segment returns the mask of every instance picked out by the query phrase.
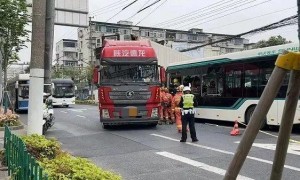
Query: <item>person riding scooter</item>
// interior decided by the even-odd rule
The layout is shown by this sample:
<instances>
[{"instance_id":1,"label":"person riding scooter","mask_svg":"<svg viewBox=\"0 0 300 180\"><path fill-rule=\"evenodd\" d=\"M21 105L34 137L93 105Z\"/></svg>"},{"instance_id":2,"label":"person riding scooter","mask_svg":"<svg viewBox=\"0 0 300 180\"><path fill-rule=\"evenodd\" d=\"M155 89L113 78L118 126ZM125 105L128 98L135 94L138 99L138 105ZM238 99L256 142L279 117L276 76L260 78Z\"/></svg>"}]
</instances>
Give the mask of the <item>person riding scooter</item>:
<instances>
[{"instance_id":1,"label":"person riding scooter","mask_svg":"<svg viewBox=\"0 0 300 180\"><path fill-rule=\"evenodd\" d=\"M52 102L52 99L49 98L50 94L44 93L43 103L44 101L43 108L43 121L44 119L43 127L43 132L41 133L45 134L45 133L48 129L54 125L54 116L53 116L54 114Z\"/></svg>"}]
</instances>

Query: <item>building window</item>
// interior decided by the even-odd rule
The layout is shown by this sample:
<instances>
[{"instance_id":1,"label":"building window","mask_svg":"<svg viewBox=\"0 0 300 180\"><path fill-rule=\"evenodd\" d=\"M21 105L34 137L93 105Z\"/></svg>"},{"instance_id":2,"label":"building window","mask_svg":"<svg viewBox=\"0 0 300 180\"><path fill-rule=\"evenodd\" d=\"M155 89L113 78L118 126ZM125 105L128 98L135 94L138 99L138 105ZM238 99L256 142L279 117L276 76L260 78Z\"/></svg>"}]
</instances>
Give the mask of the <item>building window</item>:
<instances>
[{"instance_id":1,"label":"building window","mask_svg":"<svg viewBox=\"0 0 300 180\"><path fill-rule=\"evenodd\" d=\"M143 37L147 36L146 35L145 31L141 31L141 36Z\"/></svg>"},{"instance_id":2,"label":"building window","mask_svg":"<svg viewBox=\"0 0 300 180\"><path fill-rule=\"evenodd\" d=\"M96 39L96 47L100 47L101 45L101 39Z\"/></svg>"},{"instance_id":3,"label":"building window","mask_svg":"<svg viewBox=\"0 0 300 180\"><path fill-rule=\"evenodd\" d=\"M106 30L106 32L111 33L117 33L118 31L118 29L116 28L111 27L107 27Z\"/></svg>"},{"instance_id":4,"label":"building window","mask_svg":"<svg viewBox=\"0 0 300 180\"><path fill-rule=\"evenodd\" d=\"M226 48L226 53L230 53L234 52L234 49L230 48Z\"/></svg>"},{"instance_id":5,"label":"building window","mask_svg":"<svg viewBox=\"0 0 300 180\"><path fill-rule=\"evenodd\" d=\"M96 31L101 32L101 25L97 24L96 27Z\"/></svg>"},{"instance_id":6,"label":"building window","mask_svg":"<svg viewBox=\"0 0 300 180\"><path fill-rule=\"evenodd\" d=\"M77 66L77 62L71 61L64 61L64 65L67 66Z\"/></svg>"},{"instance_id":7,"label":"building window","mask_svg":"<svg viewBox=\"0 0 300 180\"><path fill-rule=\"evenodd\" d=\"M77 53L75 52L64 52L64 56L70 58L74 59L77 58Z\"/></svg>"},{"instance_id":8,"label":"building window","mask_svg":"<svg viewBox=\"0 0 300 180\"><path fill-rule=\"evenodd\" d=\"M76 43L74 42L63 42L63 47L76 47Z\"/></svg>"}]
</instances>

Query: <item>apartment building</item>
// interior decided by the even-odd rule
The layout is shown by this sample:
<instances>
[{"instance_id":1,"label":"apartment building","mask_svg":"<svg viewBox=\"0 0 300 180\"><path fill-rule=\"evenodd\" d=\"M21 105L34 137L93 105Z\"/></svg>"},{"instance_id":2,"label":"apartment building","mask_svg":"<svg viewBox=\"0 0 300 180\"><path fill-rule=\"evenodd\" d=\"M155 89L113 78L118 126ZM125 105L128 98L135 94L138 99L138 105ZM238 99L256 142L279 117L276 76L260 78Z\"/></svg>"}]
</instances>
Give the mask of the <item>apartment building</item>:
<instances>
[{"instance_id":1,"label":"apartment building","mask_svg":"<svg viewBox=\"0 0 300 180\"><path fill-rule=\"evenodd\" d=\"M56 43L56 55L54 64L59 65L57 66L72 67L80 65L80 63L78 60L78 51L77 40L69 39L62 39Z\"/></svg>"},{"instance_id":2,"label":"apartment building","mask_svg":"<svg viewBox=\"0 0 300 180\"><path fill-rule=\"evenodd\" d=\"M94 49L102 45L101 38L104 35L110 35L115 33L119 33L122 40L129 40L132 33L142 39L148 39L170 48L174 50L179 51L183 49L194 47L225 38L232 37L232 35L211 33L205 32L201 29L194 28L187 31L149 27L139 26L135 26L129 21L120 21L117 23L111 23L92 21L90 28L78 28L78 46L79 60L88 63L96 63L96 59L93 50ZM242 38L238 37L228 41L207 46L186 52L182 52L186 55L191 58L196 58L203 57L214 56L222 54L235 52L244 50L249 48L249 40Z\"/></svg>"}]
</instances>

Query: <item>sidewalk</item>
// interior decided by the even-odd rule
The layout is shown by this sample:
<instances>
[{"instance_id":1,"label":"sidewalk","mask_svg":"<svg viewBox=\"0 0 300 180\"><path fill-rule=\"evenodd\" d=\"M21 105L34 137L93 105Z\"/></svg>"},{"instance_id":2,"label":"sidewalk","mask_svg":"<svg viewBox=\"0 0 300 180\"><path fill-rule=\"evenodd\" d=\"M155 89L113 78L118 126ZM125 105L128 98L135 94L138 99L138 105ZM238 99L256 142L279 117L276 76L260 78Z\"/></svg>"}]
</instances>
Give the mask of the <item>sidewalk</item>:
<instances>
[{"instance_id":1,"label":"sidewalk","mask_svg":"<svg viewBox=\"0 0 300 180\"><path fill-rule=\"evenodd\" d=\"M12 134L13 133L17 135L26 135L27 133L27 126L24 125L24 128L19 130L12 130ZM0 170L0 179L3 180L8 180L9 178L7 170L7 167L6 170ZM4 147L4 131L0 131L0 149L3 149ZM1 166L1 161L0 164L0 169L4 167Z\"/></svg>"}]
</instances>

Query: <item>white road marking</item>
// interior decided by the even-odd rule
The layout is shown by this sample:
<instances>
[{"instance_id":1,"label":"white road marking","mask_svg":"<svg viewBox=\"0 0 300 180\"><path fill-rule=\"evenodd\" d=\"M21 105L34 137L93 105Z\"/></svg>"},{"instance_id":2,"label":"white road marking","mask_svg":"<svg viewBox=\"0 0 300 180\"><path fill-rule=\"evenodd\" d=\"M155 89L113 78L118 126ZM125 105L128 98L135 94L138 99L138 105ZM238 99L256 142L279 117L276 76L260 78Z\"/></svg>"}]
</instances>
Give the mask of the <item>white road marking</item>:
<instances>
[{"instance_id":1,"label":"white road marking","mask_svg":"<svg viewBox=\"0 0 300 180\"><path fill-rule=\"evenodd\" d=\"M68 109L69 111L80 112L86 111L88 109Z\"/></svg>"},{"instance_id":2,"label":"white road marking","mask_svg":"<svg viewBox=\"0 0 300 180\"><path fill-rule=\"evenodd\" d=\"M69 112L63 111L59 111L63 113L67 113Z\"/></svg>"},{"instance_id":3,"label":"white road marking","mask_svg":"<svg viewBox=\"0 0 300 180\"><path fill-rule=\"evenodd\" d=\"M290 143L288 147L287 153L296 155L300 155L300 144L296 143ZM276 144L271 144L257 143L253 143L253 145L252 146L265 149L271 150L275 151L276 149ZM241 143L238 141L234 142L237 143Z\"/></svg>"},{"instance_id":4,"label":"white road marking","mask_svg":"<svg viewBox=\"0 0 300 180\"><path fill-rule=\"evenodd\" d=\"M76 116L83 118L87 118L85 116L77 115Z\"/></svg>"},{"instance_id":5,"label":"white road marking","mask_svg":"<svg viewBox=\"0 0 300 180\"><path fill-rule=\"evenodd\" d=\"M171 153L164 151L162 152L157 152L156 154L169 158L175 160L188 164L201 169L214 173L224 176L225 176L226 170L212 166L208 165L204 163L193 160L188 158ZM244 176L238 175L237 179L246 180L252 180L254 179L250 178Z\"/></svg>"},{"instance_id":6,"label":"white road marking","mask_svg":"<svg viewBox=\"0 0 300 180\"><path fill-rule=\"evenodd\" d=\"M232 152L227 151L206 146L204 146L199 144L187 142L184 144L186 144L197 147L218 152L225 154L234 155L234 153ZM274 163L271 161L263 159L250 156L247 156L248 159L250 159L272 165ZM173 141L179 142L179 140L178 139L174 139L169 137L157 134L150 134L157 137L159 137ZM300 168L288 165L284 165L285 168L300 172Z\"/></svg>"}]
</instances>

